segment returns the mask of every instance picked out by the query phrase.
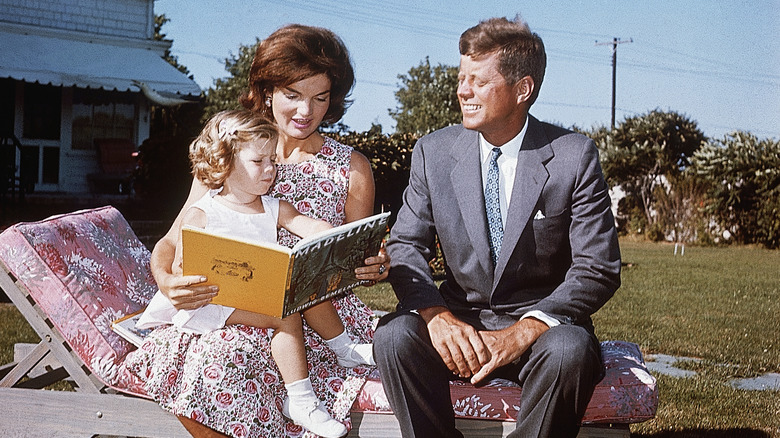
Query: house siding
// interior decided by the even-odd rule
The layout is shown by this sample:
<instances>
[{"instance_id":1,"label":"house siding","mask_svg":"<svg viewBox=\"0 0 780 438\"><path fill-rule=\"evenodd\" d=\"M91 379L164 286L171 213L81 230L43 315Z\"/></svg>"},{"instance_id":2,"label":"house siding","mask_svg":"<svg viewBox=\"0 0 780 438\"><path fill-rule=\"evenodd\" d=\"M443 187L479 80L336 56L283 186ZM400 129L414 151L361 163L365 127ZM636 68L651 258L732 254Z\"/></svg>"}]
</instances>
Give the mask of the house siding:
<instances>
[{"instance_id":1,"label":"house siding","mask_svg":"<svg viewBox=\"0 0 780 438\"><path fill-rule=\"evenodd\" d=\"M88 33L97 35L138 39L151 39L153 35L153 1L145 0L125 0L121 1L101 0L0 0L0 17L7 22Z\"/></svg>"},{"instance_id":2,"label":"house siding","mask_svg":"<svg viewBox=\"0 0 780 438\"><path fill-rule=\"evenodd\" d=\"M21 30L26 26L49 30L55 39L59 33L69 38L75 35L84 35L88 40L110 44L133 45L146 41L152 42L154 35L154 0L0 0L0 22L18 26ZM44 140L24 137L22 124L24 99L23 82L17 82L16 87L14 122L14 132L25 147L56 148L60 151L57 184L38 182L35 187L36 192L77 193L89 193L91 189L86 175L100 171L96 150L73 150L71 144L73 116L73 87L61 87L62 97L60 138L56 140ZM134 140L138 145L149 136L149 102L138 92L136 98L137 110ZM156 42L149 47L162 53L161 44ZM41 160L38 167L42 168Z\"/></svg>"}]
</instances>

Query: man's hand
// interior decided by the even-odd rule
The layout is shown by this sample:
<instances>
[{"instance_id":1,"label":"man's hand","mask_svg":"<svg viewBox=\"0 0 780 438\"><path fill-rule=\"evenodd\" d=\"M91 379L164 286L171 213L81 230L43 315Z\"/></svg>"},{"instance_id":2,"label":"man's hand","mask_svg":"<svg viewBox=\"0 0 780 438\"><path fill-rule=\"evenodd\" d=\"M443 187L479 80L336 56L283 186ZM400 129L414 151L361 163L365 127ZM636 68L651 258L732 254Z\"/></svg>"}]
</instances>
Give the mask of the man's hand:
<instances>
[{"instance_id":1,"label":"man's hand","mask_svg":"<svg viewBox=\"0 0 780 438\"><path fill-rule=\"evenodd\" d=\"M496 331L484 331L478 332L490 353L490 361L471 377L471 384L476 384L498 368L512 362L521 356L539 336L547 330L550 326L539 320L531 317L523 319L505 329Z\"/></svg>"},{"instance_id":2,"label":"man's hand","mask_svg":"<svg viewBox=\"0 0 780 438\"><path fill-rule=\"evenodd\" d=\"M176 274L170 274L161 277L158 281L158 286L160 290L171 302L174 307L178 310L193 310L209 304L213 298L217 295L218 287L213 285L203 285L202 283L206 281L205 277L197 275L188 276L184 276Z\"/></svg>"},{"instance_id":3,"label":"man's hand","mask_svg":"<svg viewBox=\"0 0 780 438\"><path fill-rule=\"evenodd\" d=\"M455 374L461 377L471 377L487 364L490 359L488 349L476 329L460 320L444 307L432 307L424 309L419 309L418 313L426 322L433 345L448 368Z\"/></svg>"}]
</instances>

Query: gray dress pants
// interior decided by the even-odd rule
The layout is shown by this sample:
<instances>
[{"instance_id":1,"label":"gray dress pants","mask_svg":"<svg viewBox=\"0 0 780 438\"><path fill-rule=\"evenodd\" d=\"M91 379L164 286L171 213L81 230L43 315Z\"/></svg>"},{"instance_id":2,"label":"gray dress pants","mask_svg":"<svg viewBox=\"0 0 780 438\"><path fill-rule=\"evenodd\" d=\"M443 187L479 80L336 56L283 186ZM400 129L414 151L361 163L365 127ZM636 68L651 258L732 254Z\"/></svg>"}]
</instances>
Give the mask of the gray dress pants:
<instances>
[{"instance_id":1,"label":"gray dress pants","mask_svg":"<svg viewBox=\"0 0 780 438\"><path fill-rule=\"evenodd\" d=\"M581 419L592 395L595 384L604 376L599 344L592 332L584 327L572 325L560 325L545 332L517 362L500 368L489 377L500 377L517 382L522 386L522 399L515 429L510 437L576 437ZM399 422L403 437L462 437L461 433L456 429L449 391L449 380L456 378L446 367L433 346L423 319L415 313L402 311L385 315L380 321L374 337L374 353L386 395Z\"/></svg>"}]
</instances>

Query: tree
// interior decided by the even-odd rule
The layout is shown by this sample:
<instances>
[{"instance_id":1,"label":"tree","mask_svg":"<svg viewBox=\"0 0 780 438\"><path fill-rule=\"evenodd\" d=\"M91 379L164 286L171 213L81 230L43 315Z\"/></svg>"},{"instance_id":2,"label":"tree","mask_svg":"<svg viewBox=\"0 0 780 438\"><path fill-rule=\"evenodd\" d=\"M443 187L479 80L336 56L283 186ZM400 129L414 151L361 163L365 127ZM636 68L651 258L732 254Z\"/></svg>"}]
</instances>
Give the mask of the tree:
<instances>
[{"instance_id":1,"label":"tree","mask_svg":"<svg viewBox=\"0 0 780 438\"><path fill-rule=\"evenodd\" d=\"M200 119L203 111L202 103L167 107L156 105L151 105L150 134L153 137L159 135L184 136L197 135L200 129ZM159 41L164 41L166 36L162 31L163 26L170 21L164 14L155 16L154 35L154 40ZM194 79L189 70L186 66L179 64L177 56L171 55L170 48L165 51L163 57L166 61L191 79Z\"/></svg>"},{"instance_id":2,"label":"tree","mask_svg":"<svg viewBox=\"0 0 780 438\"><path fill-rule=\"evenodd\" d=\"M151 105L150 136L139 145L138 165L134 173L135 182L134 187L138 196L144 199L145 203L164 217L174 218L185 199L192 180L188 156L188 146L201 129L201 120L204 105L200 102L172 107ZM170 20L164 15L155 16L154 39L160 41L166 38L161 28ZM178 59L167 50L162 58L192 79L187 67L179 64Z\"/></svg>"},{"instance_id":3,"label":"tree","mask_svg":"<svg viewBox=\"0 0 780 438\"><path fill-rule=\"evenodd\" d=\"M161 41L165 40L166 34L162 33L162 26L171 20L164 14L161 15L155 15L154 32L153 40L157 41ZM179 65L178 58L171 53L170 48L167 48L164 53L163 57L167 62L192 79L193 77L187 67L180 64Z\"/></svg>"},{"instance_id":4,"label":"tree","mask_svg":"<svg viewBox=\"0 0 780 438\"><path fill-rule=\"evenodd\" d=\"M768 139L760 140L754 135L744 132L733 132L704 146L694 154L693 161L696 171L711 183L708 191L709 199L707 209L722 228L730 233L738 243L758 243L770 248L780 248L780 142Z\"/></svg>"},{"instance_id":5,"label":"tree","mask_svg":"<svg viewBox=\"0 0 780 438\"><path fill-rule=\"evenodd\" d=\"M394 93L399 105L395 110L389 110L389 114L396 122L396 132L423 135L440 128L455 124L460 123L462 118L456 92L458 83L457 78L459 68L440 64L432 68L427 57L419 66L411 68L407 74L397 76L401 83L400 88Z\"/></svg>"},{"instance_id":6,"label":"tree","mask_svg":"<svg viewBox=\"0 0 780 438\"><path fill-rule=\"evenodd\" d=\"M213 88L209 88L206 98L206 104L203 117L205 121L222 110L235 109L241 108L240 97L248 91L249 74L256 48L260 41L256 38L256 43L252 45L240 45L237 54L232 54L224 60L225 64L225 70L229 73L228 77L216 79Z\"/></svg>"},{"instance_id":7,"label":"tree","mask_svg":"<svg viewBox=\"0 0 780 438\"><path fill-rule=\"evenodd\" d=\"M657 221L654 213L655 187L665 182L674 185L684 169L690 165L690 158L695 151L700 148L706 139L695 122L675 112L663 112L655 110L646 114L628 118L607 136L599 130L594 137L600 149L602 166L606 177L611 186L621 185L629 199L627 203L637 206L644 216L643 221L649 228Z\"/></svg>"}]
</instances>

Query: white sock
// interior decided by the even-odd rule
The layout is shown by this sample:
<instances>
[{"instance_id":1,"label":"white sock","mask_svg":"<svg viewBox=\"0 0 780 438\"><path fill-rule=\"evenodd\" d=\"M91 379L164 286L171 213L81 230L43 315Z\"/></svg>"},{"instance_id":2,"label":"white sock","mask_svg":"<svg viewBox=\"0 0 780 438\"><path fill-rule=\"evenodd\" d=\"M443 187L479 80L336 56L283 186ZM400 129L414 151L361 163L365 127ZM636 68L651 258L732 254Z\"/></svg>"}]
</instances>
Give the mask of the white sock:
<instances>
[{"instance_id":1,"label":"white sock","mask_svg":"<svg viewBox=\"0 0 780 438\"><path fill-rule=\"evenodd\" d=\"M328 438L338 438L346 435L347 431L346 427L340 422L332 418L315 394L311 382L308 377L285 385L288 395L283 407L283 414L294 421L293 422L320 436Z\"/></svg>"},{"instance_id":2,"label":"white sock","mask_svg":"<svg viewBox=\"0 0 780 438\"><path fill-rule=\"evenodd\" d=\"M359 344L354 342L345 329L341 334L331 339L324 341L334 352L337 356L337 360L340 365L349 368L361 365L367 365L374 366L376 365L373 354L373 344Z\"/></svg>"},{"instance_id":3,"label":"white sock","mask_svg":"<svg viewBox=\"0 0 780 438\"><path fill-rule=\"evenodd\" d=\"M313 387L309 378L305 378L285 385L288 396L292 402L311 403L312 401L319 402L319 400L314 392Z\"/></svg>"}]
</instances>

